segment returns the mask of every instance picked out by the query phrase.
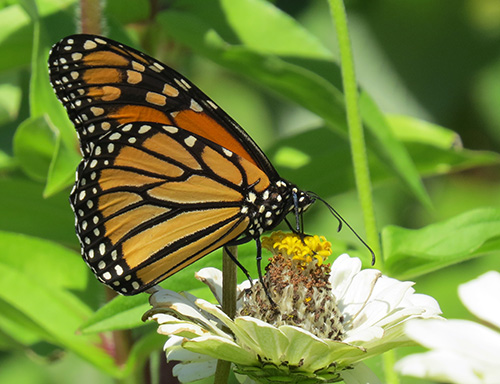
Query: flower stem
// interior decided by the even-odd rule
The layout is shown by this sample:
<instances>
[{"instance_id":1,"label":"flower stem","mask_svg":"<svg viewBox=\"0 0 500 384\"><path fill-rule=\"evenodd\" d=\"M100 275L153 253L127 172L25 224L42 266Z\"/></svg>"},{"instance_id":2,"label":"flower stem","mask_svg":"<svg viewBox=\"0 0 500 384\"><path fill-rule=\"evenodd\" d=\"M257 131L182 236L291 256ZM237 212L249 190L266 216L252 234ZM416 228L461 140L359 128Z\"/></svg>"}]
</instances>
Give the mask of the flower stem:
<instances>
[{"instance_id":1,"label":"flower stem","mask_svg":"<svg viewBox=\"0 0 500 384\"><path fill-rule=\"evenodd\" d=\"M347 23L347 18L345 8L342 0L329 0L330 8L333 20L336 27L337 37L339 46L343 84L350 144L357 191L363 214L366 234L366 240L377 256L376 267L380 269L383 261L381 255L381 251L375 217L371 183L361 116L360 117L358 98L359 98L355 74L353 57Z\"/></svg>"},{"instance_id":2,"label":"flower stem","mask_svg":"<svg viewBox=\"0 0 500 384\"><path fill-rule=\"evenodd\" d=\"M234 257L237 257L237 246L231 246L223 249L223 285L222 310L232 319L234 319L236 311L237 266L228 254L229 251ZM230 361L218 360L214 380L214 384L223 384L227 383L231 365Z\"/></svg>"}]
</instances>

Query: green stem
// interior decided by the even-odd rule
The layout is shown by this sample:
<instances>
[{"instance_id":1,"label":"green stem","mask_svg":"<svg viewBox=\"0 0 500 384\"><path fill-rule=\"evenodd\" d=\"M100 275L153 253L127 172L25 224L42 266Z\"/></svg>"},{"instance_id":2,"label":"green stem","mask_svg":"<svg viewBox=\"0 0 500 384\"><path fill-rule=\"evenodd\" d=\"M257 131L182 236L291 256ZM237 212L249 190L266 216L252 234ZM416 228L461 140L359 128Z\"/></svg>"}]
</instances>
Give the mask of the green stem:
<instances>
[{"instance_id":1,"label":"green stem","mask_svg":"<svg viewBox=\"0 0 500 384\"><path fill-rule=\"evenodd\" d=\"M348 29L346 11L342 0L329 0L332 17L335 23L340 53L342 74L350 141L356 184L359 198L363 213L367 241L377 256L376 267L382 270L383 263L375 216L371 184L362 121L360 114L358 101L359 97L354 67L354 63ZM389 384L399 384L399 379L393 370L395 359L394 351L390 351L383 354L385 382Z\"/></svg>"},{"instance_id":2,"label":"green stem","mask_svg":"<svg viewBox=\"0 0 500 384\"><path fill-rule=\"evenodd\" d=\"M236 312L236 301L237 271L237 267L224 247L223 256L223 285L222 310L232 319L234 319ZM218 360L214 380L214 384L224 384L228 382L231 365L230 361ZM228 251L235 257L237 257L237 246L229 246Z\"/></svg>"},{"instance_id":3,"label":"green stem","mask_svg":"<svg viewBox=\"0 0 500 384\"><path fill-rule=\"evenodd\" d=\"M399 384L400 382L399 378L394 369L395 359L396 361L395 351L393 350L389 350L382 355L382 357L384 365L384 370L385 382L389 384Z\"/></svg>"},{"instance_id":4,"label":"green stem","mask_svg":"<svg viewBox=\"0 0 500 384\"><path fill-rule=\"evenodd\" d=\"M375 216L371 184L363 129L358 100L359 98L355 73L353 56L351 46L347 24L347 18L345 8L342 0L329 0L330 7L333 19L335 24L340 52L343 85L346 108L347 119L355 179L359 199L363 213L367 242L373 250L377 257L376 267L380 268L383 262L382 258Z\"/></svg>"}]
</instances>

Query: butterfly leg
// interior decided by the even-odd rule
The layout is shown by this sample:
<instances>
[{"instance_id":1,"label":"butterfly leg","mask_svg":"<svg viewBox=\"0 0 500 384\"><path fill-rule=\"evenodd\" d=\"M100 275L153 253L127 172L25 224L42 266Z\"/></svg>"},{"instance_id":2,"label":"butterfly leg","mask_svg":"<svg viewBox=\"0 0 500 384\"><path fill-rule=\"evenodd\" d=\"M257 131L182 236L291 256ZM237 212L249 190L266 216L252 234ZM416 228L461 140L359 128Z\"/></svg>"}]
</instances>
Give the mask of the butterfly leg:
<instances>
[{"instance_id":1,"label":"butterfly leg","mask_svg":"<svg viewBox=\"0 0 500 384\"><path fill-rule=\"evenodd\" d=\"M252 287L253 285L253 281L249 273L245 267L240 263L236 257L232 254L227 246L224 247L224 248L226 252L234 263L239 267L241 271L245 274L251 285ZM227 244L230 245L238 245L236 244Z\"/></svg>"},{"instance_id":2,"label":"butterfly leg","mask_svg":"<svg viewBox=\"0 0 500 384\"><path fill-rule=\"evenodd\" d=\"M277 307L277 306L271 297L269 292L268 287L264 282L263 279L261 263L262 257L262 248L260 238L256 238L255 241L256 241L257 255L256 257L258 274L259 276L259 280L263 287L265 293L271 305L271 307Z\"/></svg>"}]
</instances>

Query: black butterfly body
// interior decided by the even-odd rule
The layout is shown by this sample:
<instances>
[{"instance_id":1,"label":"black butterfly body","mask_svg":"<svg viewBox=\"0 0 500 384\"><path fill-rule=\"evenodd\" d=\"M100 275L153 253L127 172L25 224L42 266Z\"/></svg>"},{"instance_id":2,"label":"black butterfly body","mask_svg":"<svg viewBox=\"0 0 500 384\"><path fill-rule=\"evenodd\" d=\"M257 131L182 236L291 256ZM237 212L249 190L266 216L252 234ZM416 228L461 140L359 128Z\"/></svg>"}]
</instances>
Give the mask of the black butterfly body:
<instances>
[{"instance_id":1,"label":"black butterfly body","mask_svg":"<svg viewBox=\"0 0 500 384\"><path fill-rule=\"evenodd\" d=\"M293 210L298 217L315 199L280 177L263 152L240 126L193 84L169 67L136 50L100 36L74 35L63 39L53 47L49 59L50 77L53 88L75 126L79 137L83 158L78 168L76 182L70 197L76 220L76 230L81 244L83 257L100 281L122 294L131 295L145 290L221 246L240 243L259 238L262 233L275 227Z\"/></svg>"}]
</instances>

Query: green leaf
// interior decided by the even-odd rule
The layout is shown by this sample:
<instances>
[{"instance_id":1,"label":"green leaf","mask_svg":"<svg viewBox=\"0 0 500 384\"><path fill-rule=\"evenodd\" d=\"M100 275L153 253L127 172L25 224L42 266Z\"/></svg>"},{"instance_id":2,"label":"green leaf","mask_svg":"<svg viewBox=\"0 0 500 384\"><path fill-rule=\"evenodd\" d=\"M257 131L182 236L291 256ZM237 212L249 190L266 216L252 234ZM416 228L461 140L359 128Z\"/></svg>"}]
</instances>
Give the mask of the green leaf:
<instances>
[{"instance_id":1,"label":"green leaf","mask_svg":"<svg viewBox=\"0 0 500 384\"><path fill-rule=\"evenodd\" d=\"M109 302L92 315L81 327L81 331L85 334L136 328L145 324L142 321L142 316L150 307L147 294L140 294L130 297L118 296Z\"/></svg>"},{"instance_id":2,"label":"green leaf","mask_svg":"<svg viewBox=\"0 0 500 384\"><path fill-rule=\"evenodd\" d=\"M241 0L237 2L230 0L222 0L221 4L227 21L242 43L248 48L257 52L286 56L294 56L316 58L332 58L332 53L322 45L320 41L290 16L269 2L262 0Z\"/></svg>"},{"instance_id":3,"label":"green leaf","mask_svg":"<svg viewBox=\"0 0 500 384\"><path fill-rule=\"evenodd\" d=\"M0 150L0 171L7 171L16 168L17 164L17 162L15 158L10 156L4 152L5 151Z\"/></svg>"},{"instance_id":4,"label":"green leaf","mask_svg":"<svg viewBox=\"0 0 500 384\"><path fill-rule=\"evenodd\" d=\"M75 296L65 291L46 284L41 283L6 263L0 262L0 299L9 305L19 313L22 313L25 319L33 324L31 331L37 329L40 337L51 343L70 350L97 367L114 376L119 376L121 372L115 367L113 359L102 348L97 346L100 342L99 338L79 335L76 331L83 320L90 315L91 311L82 301Z\"/></svg>"},{"instance_id":5,"label":"green leaf","mask_svg":"<svg viewBox=\"0 0 500 384\"><path fill-rule=\"evenodd\" d=\"M281 176L287 179L292 180L303 189L313 191L324 197L347 192L355 188L350 159L350 147L347 141L340 139L328 129L324 127L289 136L278 141L267 151L269 157L278 170ZM428 176L466 169L479 166L500 164L500 155L492 152L465 150L458 147L441 148L443 144L430 142L422 136L423 143L412 141L404 143L420 175ZM389 171L386 165L372 154L369 158L369 163L372 181L377 184L395 181L395 174ZM332 164L328 169L328 177L325 177L325 164ZM410 132L406 134L415 138L419 136Z\"/></svg>"},{"instance_id":6,"label":"green leaf","mask_svg":"<svg viewBox=\"0 0 500 384\"><path fill-rule=\"evenodd\" d=\"M13 4L0 10L0 25L3 25L0 29L0 52L9 52L9 54L0 55L0 71L15 68L29 63L32 35L30 32L30 18L18 4Z\"/></svg>"},{"instance_id":7,"label":"green leaf","mask_svg":"<svg viewBox=\"0 0 500 384\"><path fill-rule=\"evenodd\" d=\"M417 276L469 259L488 253L500 251L500 209L490 208L485 208L467 212L446 221L430 225L418 230L407 229L394 226L389 226L383 229L382 234L386 273L399 279L404 279Z\"/></svg>"},{"instance_id":8,"label":"green leaf","mask_svg":"<svg viewBox=\"0 0 500 384\"><path fill-rule=\"evenodd\" d=\"M366 92L362 92L360 96L360 108L363 119L371 134L368 140L371 138L375 139L370 147L378 147L377 153L381 158L419 199L421 203L431 209L432 204L430 198L426 191L416 167L413 161L403 145L393 134L386 121L384 116L370 96Z\"/></svg>"},{"instance_id":9,"label":"green leaf","mask_svg":"<svg viewBox=\"0 0 500 384\"><path fill-rule=\"evenodd\" d=\"M28 180L4 177L0 179L0 230L23 233L29 235L52 240L76 248L77 242L74 227L74 217L68 201L68 193L57 195L46 199L42 198L43 188L41 184Z\"/></svg>"},{"instance_id":10,"label":"green leaf","mask_svg":"<svg viewBox=\"0 0 500 384\"><path fill-rule=\"evenodd\" d=\"M4 74L0 76L0 125L14 120L17 116L19 111L21 99L21 90L18 84L19 81L18 76L14 76L11 74Z\"/></svg>"},{"instance_id":11,"label":"green leaf","mask_svg":"<svg viewBox=\"0 0 500 384\"><path fill-rule=\"evenodd\" d=\"M50 165L46 184L44 192L44 196L47 197L54 195L70 185L74 184L75 175L75 171L81 159L80 155L75 150L68 148L62 140L59 133L56 140L56 147Z\"/></svg>"},{"instance_id":12,"label":"green leaf","mask_svg":"<svg viewBox=\"0 0 500 384\"><path fill-rule=\"evenodd\" d=\"M19 125L14 137L13 146L14 154L22 170L29 176L35 180L42 181L46 179L53 153L56 146L56 139L55 134L52 130L48 122L44 116L29 118Z\"/></svg>"},{"instance_id":13,"label":"green leaf","mask_svg":"<svg viewBox=\"0 0 500 384\"><path fill-rule=\"evenodd\" d=\"M20 312L7 303L0 299L0 332L3 336L3 342L5 346L13 349L22 346L29 346L41 341L40 330L33 322L28 319Z\"/></svg>"},{"instance_id":14,"label":"green leaf","mask_svg":"<svg viewBox=\"0 0 500 384\"><path fill-rule=\"evenodd\" d=\"M423 144L427 144L437 148L448 149L453 148L458 149L462 148L460 136L455 132L440 126L418 119L409 116L399 115L386 115L385 118L396 138L405 142L415 142Z\"/></svg>"},{"instance_id":15,"label":"green leaf","mask_svg":"<svg viewBox=\"0 0 500 384\"><path fill-rule=\"evenodd\" d=\"M31 279L45 285L61 288L80 290L84 289L87 283L87 268L81 259L80 254L63 247L57 243L17 233L13 233L0 231L0 249L3 251L0 255L0 262L7 265L11 268L18 270Z\"/></svg>"}]
</instances>

